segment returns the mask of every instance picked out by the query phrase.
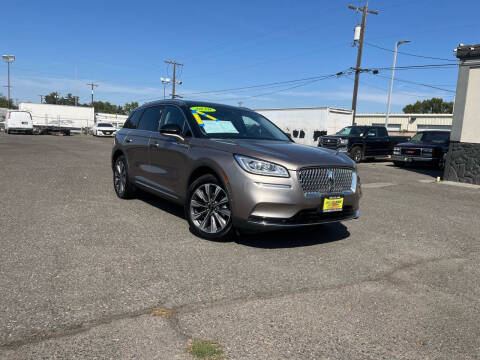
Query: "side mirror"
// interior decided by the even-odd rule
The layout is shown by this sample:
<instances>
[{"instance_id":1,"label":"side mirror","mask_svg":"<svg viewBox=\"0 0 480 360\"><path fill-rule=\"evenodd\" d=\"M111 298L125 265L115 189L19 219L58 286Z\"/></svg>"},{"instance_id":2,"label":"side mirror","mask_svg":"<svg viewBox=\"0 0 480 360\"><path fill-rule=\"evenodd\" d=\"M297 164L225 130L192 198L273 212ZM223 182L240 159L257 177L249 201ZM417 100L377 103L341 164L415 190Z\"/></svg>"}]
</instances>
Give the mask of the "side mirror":
<instances>
[{"instance_id":1,"label":"side mirror","mask_svg":"<svg viewBox=\"0 0 480 360\"><path fill-rule=\"evenodd\" d=\"M179 126L175 124L167 124L160 129L160 133L164 135L171 136L176 136L181 137L181 130Z\"/></svg>"}]
</instances>

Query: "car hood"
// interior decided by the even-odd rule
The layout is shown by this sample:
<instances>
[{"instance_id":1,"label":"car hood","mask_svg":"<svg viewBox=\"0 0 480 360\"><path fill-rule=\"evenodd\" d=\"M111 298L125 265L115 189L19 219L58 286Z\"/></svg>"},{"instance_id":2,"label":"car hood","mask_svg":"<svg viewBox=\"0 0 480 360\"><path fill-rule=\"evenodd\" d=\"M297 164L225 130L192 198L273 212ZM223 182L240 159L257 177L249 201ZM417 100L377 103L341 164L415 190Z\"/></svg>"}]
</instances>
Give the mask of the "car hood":
<instances>
[{"instance_id":1,"label":"car hood","mask_svg":"<svg viewBox=\"0 0 480 360\"><path fill-rule=\"evenodd\" d=\"M239 154L273 162L283 166L290 170L295 170L302 167L317 166L341 166L354 167L354 162L347 156L332 150L316 147L303 145L292 142L270 140L230 139L208 139L205 145L212 147L219 150L230 152L233 154Z\"/></svg>"}]
</instances>

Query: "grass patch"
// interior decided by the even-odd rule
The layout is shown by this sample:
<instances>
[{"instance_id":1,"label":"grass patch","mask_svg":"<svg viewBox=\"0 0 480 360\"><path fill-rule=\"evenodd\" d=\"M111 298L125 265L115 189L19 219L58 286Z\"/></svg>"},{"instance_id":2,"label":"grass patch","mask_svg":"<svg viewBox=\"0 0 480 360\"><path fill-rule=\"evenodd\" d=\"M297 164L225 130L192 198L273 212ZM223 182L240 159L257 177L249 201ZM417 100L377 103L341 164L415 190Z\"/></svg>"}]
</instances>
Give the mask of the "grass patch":
<instances>
[{"instance_id":1,"label":"grass patch","mask_svg":"<svg viewBox=\"0 0 480 360\"><path fill-rule=\"evenodd\" d=\"M222 360L226 359L222 346L218 343L210 340L192 339L188 342L187 350L191 355L198 359L211 360Z\"/></svg>"}]
</instances>

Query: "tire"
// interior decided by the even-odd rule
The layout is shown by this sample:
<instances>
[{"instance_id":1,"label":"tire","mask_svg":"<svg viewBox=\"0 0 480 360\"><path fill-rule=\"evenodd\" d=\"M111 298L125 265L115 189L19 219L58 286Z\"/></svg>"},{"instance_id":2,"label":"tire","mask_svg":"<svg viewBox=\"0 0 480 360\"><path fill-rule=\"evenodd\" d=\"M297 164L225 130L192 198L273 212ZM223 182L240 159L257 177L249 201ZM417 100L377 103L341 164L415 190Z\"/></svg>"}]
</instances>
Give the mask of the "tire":
<instances>
[{"instance_id":1,"label":"tire","mask_svg":"<svg viewBox=\"0 0 480 360\"><path fill-rule=\"evenodd\" d=\"M404 167L405 165L405 163L401 161L393 161L394 166L399 167Z\"/></svg>"},{"instance_id":2,"label":"tire","mask_svg":"<svg viewBox=\"0 0 480 360\"><path fill-rule=\"evenodd\" d=\"M123 199L127 199L132 198L135 192L135 189L133 185L129 180L128 175L128 167L126 159L122 154L115 161L113 169L113 181L114 189L118 197Z\"/></svg>"},{"instance_id":3,"label":"tire","mask_svg":"<svg viewBox=\"0 0 480 360\"><path fill-rule=\"evenodd\" d=\"M191 184L188 191L187 200L185 207L185 213L191 229L192 233L204 239L219 241L228 241L233 233L232 218L230 199L228 192L220 181L214 175L208 174L200 177Z\"/></svg>"},{"instance_id":4,"label":"tire","mask_svg":"<svg viewBox=\"0 0 480 360\"><path fill-rule=\"evenodd\" d=\"M6 131L7 134L10 134L11 132L8 128Z\"/></svg>"},{"instance_id":5,"label":"tire","mask_svg":"<svg viewBox=\"0 0 480 360\"><path fill-rule=\"evenodd\" d=\"M364 157L362 148L358 146L354 146L350 152L350 156L356 163L360 163L363 159Z\"/></svg>"}]
</instances>

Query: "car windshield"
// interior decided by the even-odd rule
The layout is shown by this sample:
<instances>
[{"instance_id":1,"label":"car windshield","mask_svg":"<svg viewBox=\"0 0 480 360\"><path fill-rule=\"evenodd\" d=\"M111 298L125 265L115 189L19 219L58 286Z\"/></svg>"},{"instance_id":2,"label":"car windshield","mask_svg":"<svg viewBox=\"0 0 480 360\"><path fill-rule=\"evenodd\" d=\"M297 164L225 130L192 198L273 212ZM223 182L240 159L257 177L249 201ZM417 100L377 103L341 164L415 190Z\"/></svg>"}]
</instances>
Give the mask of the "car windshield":
<instances>
[{"instance_id":1,"label":"car windshield","mask_svg":"<svg viewBox=\"0 0 480 360\"><path fill-rule=\"evenodd\" d=\"M99 123L98 122L97 127L112 127L112 124L106 123Z\"/></svg>"},{"instance_id":2,"label":"car windshield","mask_svg":"<svg viewBox=\"0 0 480 360\"><path fill-rule=\"evenodd\" d=\"M359 127L355 126L357 127L346 127L342 129L335 134L339 135L359 135L365 132L365 127Z\"/></svg>"},{"instance_id":3,"label":"car windshield","mask_svg":"<svg viewBox=\"0 0 480 360\"><path fill-rule=\"evenodd\" d=\"M411 138L411 142L424 143L436 143L440 144L448 142L450 138L450 132L421 132L416 134Z\"/></svg>"},{"instance_id":4,"label":"car windshield","mask_svg":"<svg viewBox=\"0 0 480 360\"><path fill-rule=\"evenodd\" d=\"M203 136L210 138L254 139L289 141L291 140L277 127L263 116L251 110L217 105L203 104L194 105L190 104L189 108Z\"/></svg>"}]
</instances>

